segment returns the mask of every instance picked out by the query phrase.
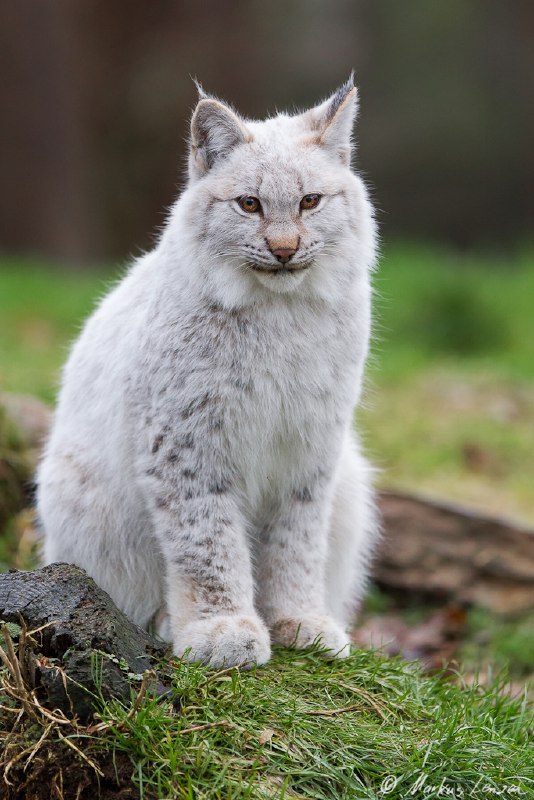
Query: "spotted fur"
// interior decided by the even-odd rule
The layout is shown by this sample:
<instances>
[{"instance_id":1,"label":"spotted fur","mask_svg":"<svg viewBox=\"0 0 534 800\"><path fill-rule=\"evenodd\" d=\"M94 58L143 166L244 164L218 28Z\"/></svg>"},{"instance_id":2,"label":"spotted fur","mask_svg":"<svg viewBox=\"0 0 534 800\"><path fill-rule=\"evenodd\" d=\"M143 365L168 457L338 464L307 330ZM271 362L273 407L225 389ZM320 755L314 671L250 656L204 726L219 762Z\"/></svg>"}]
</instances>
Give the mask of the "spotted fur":
<instances>
[{"instance_id":1,"label":"spotted fur","mask_svg":"<svg viewBox=\"0 0 534 800\"><path fill-rule=\"evenodd\" d=\"M272 641L303 648L317 638L334 654L347 654L347 626L365 585L368 561L377 532L370 472L352 429L370 333L370 273L375 259L375 225L364 184L350 168L350 139L356 108L356 93L351 80L323 104L301 114L277 116L262 122L242 119L224 103L202 94L192 119L189 183L175 204L156 248L135 262L122 282L107 296L88 321L66 364L54 425L38 475L38 510L45 530L44 560L74 562L87 570L133 620L144 627L153 625L173 643L175 653L216 665L267 661ZM249 195L259 199L262 213L247 213L235 199ZM307 193L322 195L318 207L301 212L300 199ZM283 265L272 251L297 249Z\"/></svg>"}]
</instances>

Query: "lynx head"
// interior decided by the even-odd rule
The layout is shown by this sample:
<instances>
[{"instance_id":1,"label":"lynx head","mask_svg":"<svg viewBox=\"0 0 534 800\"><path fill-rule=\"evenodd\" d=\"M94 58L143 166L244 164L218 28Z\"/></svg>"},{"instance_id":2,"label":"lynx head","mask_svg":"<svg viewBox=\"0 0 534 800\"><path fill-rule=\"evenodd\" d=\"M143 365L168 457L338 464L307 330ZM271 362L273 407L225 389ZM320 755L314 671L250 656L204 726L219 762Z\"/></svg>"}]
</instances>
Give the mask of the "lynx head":
<instances>
[{"instance_id":1,"label":"lynx head","mask_svg":"<svg viewBox=\"0 0 534 800\"><path fill-rule=\"evenodd\" d=\"M272 292L315 291L328 293L336 281L339 287L342 275L367 267L373 261L374 231L371 208L362 182L350 169L352 131L357 109L357 94L352 77L324 102L308 111L291 116L284 114L259 122L243 119L227 105L200 92L200 98L192 117L188 188L184 196L188 229L194 231L196 249L201 248L206 272L215 290L231 300Z\"/></svg>"}]
</instances>

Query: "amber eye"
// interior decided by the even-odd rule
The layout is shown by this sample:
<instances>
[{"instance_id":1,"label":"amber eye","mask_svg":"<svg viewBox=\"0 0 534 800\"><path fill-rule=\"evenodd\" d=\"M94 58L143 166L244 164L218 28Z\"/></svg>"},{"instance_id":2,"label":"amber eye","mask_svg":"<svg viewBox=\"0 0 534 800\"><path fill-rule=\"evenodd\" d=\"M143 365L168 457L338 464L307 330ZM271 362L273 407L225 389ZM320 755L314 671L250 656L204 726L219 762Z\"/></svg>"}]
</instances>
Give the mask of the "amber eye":
<instances>
[{"instance_id":1,"label":"amber eye","mask_svg":"<svg viewBox=\"0 0 534 800\"><path fill-rule=\"evenodd\" d=\"M304 210L309 210L315 208L319 203L321 198L321 194L306 194L302 199L300 203L300 208Z\"/></svg>"},{"instance_id":2,"label":"amber eye","mask_svg":"<svg viewBox=\"0 0 534 800\"><path fill-rule=\"evenodd\" d=\"M245 211L249 213L256 213L261 210L261 206L260 201L256 198L252 196L244 196L237 199L239 206Z\"/></svg>"}]
</instances>

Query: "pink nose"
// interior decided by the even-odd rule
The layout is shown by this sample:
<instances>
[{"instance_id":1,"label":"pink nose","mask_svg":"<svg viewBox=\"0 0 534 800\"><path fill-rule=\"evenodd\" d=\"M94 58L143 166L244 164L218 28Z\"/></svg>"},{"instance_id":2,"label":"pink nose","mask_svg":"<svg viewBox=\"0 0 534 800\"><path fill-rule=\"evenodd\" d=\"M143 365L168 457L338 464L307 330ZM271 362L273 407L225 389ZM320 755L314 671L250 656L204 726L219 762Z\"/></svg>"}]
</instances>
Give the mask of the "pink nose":
<instances>
[{"instance_id":1,"label":"pink nose","mask_svg":"<svg viewBox=\"0 0 534 800\"><path fill-rule=\"evenodd\" d=\"M281 249L272 250L273 255L277 258L277 260L284 264L287 263L296 252L296 249L292 248L279 248Z\"/></svg>"}]
</instances>

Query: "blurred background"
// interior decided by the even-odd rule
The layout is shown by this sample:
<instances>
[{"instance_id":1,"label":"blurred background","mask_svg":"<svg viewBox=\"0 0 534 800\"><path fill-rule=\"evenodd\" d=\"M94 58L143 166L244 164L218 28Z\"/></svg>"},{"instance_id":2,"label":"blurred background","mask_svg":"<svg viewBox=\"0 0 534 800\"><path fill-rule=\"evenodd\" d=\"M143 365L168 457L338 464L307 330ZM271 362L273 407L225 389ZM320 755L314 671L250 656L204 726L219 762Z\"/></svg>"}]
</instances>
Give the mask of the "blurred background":
<instances>
[{"instance_id":1,"label":"blurred background","mask_svg":"<svg viewBox=\"0 0 534 800\"><path fill-rule=\"evenodd\" d=\"M24 0L3 3L0 31L1 105L3 111L1 220L4 250L35 253L79 264L121 258L149 246L180 183L188 118L196 98L191 76L196 76L209 91L232 102L247 116L260 117L279 108L306 107L332 91L354 67L361 93L360 166L373 186L383 233L442 240L460 247L484 244L503 250L522 238L533 215L534 147L533 77L534 73L534 8L529 0L451 0L444 2L377 0L275 0L266 7L258 2L205 2L105 0Z\"/></svg>"},{"instance_id":2,"label":"blurred background","mask_svg":"<svg viewBox=\"0 0 534 800\"><path fill-rule=\"evenodd\" d=\"M19 0L15 2L0 3L0 105L2 109L0 220L0 386L12 407L14 393L53 403L66 350L84 318L131 257L150 248L183 181L188 120L197 98L191 77L250 117L312 105L335 89L354 68L361 99L356 165L367 181L377 208L383 253L375 281L375 340L360 428L383 485L467 504L476 510L534 524L534 252L532 229L534 210L534 4L528 0L449 0L442 2L379 0L288 0L185 3L181 0ZM4 416L4 439L13 442L13 433ZM9 544L3 562L14 562Z\"/></svg>"}]
</instances>

